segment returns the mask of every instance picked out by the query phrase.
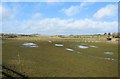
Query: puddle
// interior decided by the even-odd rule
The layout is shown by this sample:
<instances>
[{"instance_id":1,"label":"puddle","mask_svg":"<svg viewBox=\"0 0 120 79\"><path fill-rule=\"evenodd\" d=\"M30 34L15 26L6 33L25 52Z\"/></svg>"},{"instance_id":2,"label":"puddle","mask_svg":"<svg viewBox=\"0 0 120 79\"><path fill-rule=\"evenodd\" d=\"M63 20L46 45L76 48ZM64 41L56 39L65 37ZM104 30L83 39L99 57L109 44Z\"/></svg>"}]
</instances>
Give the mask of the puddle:
<instances>
[{"instance_id":1,"label":"puddle","mask_svg":"<svg viewBox=\"0 0 120 79\"><path fill-rule=\"evenodd\" d=\"M75 51L74 50L69 48L65 48L65 50L71 51Z\"/></svg>"},{"instance_id":2,"label":"puddle","mask_svg":"<svg viewBox=\"0 0 120 79\"><path fill-rule=\"evenodd\" d=\"M88 46L83 46L81 45L77 47L84 49L89 48Z\"/></svg>"},{"instance_id":3,"label":"puddle","mask_svg":"<svg viewBox=\"0 0 120 79\"><path fill-rule=\"evenodd\" d=\"M116 59L110 58L103 58L106 60L114 60Z\"/></svg>"},{"instance_id":4,"label":"puddle","mask_svg":"<svg viewBox=\"0 0 120 79\"><path fill-rule=\"evenodd\" d=\"M65 45L59 44L55 44L55 46L63 46Z\"/></svg>"},{"instance_id":5,"label":"puddle","mask_svg":"<svg viewBox=\"0 0 120 79\"><path fill-rule=\"evenodd\" d=\"M111 60L111 58L103 58L106 60Z\"/></svg>"},{"instance_id":6,"label":"puddle","mask_svg":"<svg viewBox=\"0 0 120 79\"><path fill-rule=\"evenodd\" d=\"M51 43L53 42L49 40L48 42Z\"/></svg>"},{"instance_id":7,"label":"puddle","mask_svg":"<svg viewBox=\"0 0 120 79\"><path fill-rule=\"evenodd\" d=\"M24 45L22 46L31 47L38 47L38 45L34 43L25 43L21 45Z\"/></svg>"},{"instance_id":8,"label":"puddle","mask_svg":"<svg viewBox=\"0 0 120 79\"><path fill-rule=\"evenodd\" d=\"M96 46L89 46L93 48L99 48Z\"/></svg>"},{"instance_id":9,"label":"puddle","mask_svg":"<svg viewBox=\"0 0 120 79\"><path fill-rule=\"evenodd\" d=\"M112 55L114 53L112 52L104 52L104 54L107 54Z\"/></svg>"},{"instance_id":10,"label":"puddle","mask_svg":"<svg viewBox=\"0 0 120 79\"><path fill-rule=\"evenodd\" d=\"M77 51L76 53L81 53Z\"/></svg>"}]
</instances>

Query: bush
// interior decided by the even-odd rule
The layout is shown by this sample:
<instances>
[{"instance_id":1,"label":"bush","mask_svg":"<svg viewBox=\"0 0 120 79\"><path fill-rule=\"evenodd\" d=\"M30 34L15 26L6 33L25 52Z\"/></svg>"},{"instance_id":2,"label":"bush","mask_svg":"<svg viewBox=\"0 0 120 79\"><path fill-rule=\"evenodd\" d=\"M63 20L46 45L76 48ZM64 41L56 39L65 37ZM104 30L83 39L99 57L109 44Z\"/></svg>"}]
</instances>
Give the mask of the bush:
<instances>
[{"instance_id":1,"label":"bush","mask_svg":"<svg viewBox=\"0 0 120 79\"><path fill-rule=\"evenodd\" d=\"M107 40L112 40L112 38L107 38Z\"/></svg>"}]
</instances>

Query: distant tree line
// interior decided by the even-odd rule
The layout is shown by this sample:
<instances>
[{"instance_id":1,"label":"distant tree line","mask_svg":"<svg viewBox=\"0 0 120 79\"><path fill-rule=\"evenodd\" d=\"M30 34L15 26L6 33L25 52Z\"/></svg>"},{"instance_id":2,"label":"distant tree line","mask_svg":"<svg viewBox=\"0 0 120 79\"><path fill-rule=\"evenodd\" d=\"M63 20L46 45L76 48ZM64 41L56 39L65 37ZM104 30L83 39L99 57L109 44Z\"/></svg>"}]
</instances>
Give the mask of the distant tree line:
<instances>
[{"instance_id":1,"label":"distant tree line","mask_svg":"<svg viewBox=\"0 0 120 79\"><path fill-rule=\"evenodd\" d=\"M89 37L99 36L103 36L103 35L107 36L108 39L115 38L120 38L120 32L118 33L112 33L108 32L110 33L99 34L89 35L71 35L67 36L63 35L54 35L61 38L71 37L76 38L81 38L83 37L88 38L86 37L90 38ZM19 36L27 37L40 36L40 34L28 34L30 35L26 34L7 34L1 33L0 36L3 38L15 38Z\"/></svg>"},{"instance_id":2,"label":"distant tree line","mask_svg":"<svg viewBox=\"0 0 120 79\"><path fill-rule=\"evenodd\" d=\"M62 38L71 37L76 38L80 38L84 37L85 38L94 37L94 36L96 37L103 36L103 35L107 36L108 41L109 40L112 38L120 38L120 33L112 33L108 32L110 33L99 34L89 35L72 35L72 34L68 36L60 35L55 35L58 37Z\"/></svg>"},{"instance_id":3,"label":"distant tree line","mask_svg":"<svg viewBox=\"0 0 120 79\"><path fill-rule=\"evenodd\" d=\"M2 35L2 38L16 38L18 36L15 34L7 34L1 33L3 34L0 34L1 37Z\"/></svg>"},{"instance_id":4,"label":"distant tree line","mask_svg":"<svg viewBox=\"0 0 120 79\"><path fill-rule=\"evenodd\" d=\"M22 36L29 37L33 35L20 34L5 34L3 33L1 34L0 35L2 38L17 38L18 36Z\"/></svg>"}]
</instances>

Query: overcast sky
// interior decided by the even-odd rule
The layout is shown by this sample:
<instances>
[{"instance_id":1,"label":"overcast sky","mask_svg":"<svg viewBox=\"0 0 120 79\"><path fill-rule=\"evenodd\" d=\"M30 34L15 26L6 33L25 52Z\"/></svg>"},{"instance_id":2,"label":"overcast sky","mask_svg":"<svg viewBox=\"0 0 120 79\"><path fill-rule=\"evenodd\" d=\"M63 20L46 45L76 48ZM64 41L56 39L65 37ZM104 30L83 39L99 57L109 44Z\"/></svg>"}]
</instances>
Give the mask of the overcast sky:
<instances>
[{"instance_id":1,"label":"overcast sky","mask_svg":"<svg viewBox=\"0 0 120 79\"><path fill-rule=\"evenodd\" d=\"M118 21L117 17L118 13L118 3L116 2L9 2L5 2L1 4L0 5L0 14L2 18L0 21L2 21L2 32L5 33L22 33L29 34L36 33L48 35L53 35L62 34L66 35L75 34L92 34L110 32L117 32L118 30Z\"/></svg>"}]
</instances>

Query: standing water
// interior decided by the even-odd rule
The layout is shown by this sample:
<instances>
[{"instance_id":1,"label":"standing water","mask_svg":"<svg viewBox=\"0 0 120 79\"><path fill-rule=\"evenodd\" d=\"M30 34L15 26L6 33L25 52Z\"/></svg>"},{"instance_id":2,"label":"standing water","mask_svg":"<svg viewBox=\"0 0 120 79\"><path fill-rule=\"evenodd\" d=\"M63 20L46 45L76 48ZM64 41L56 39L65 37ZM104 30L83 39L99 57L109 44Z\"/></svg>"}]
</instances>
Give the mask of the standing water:
<instances>
[{"instance_id":1,"label":"standing water","mask_svg":"<svg viewBox=\"0 0 120 79\"><path fill-rule=\"evenodd\" d=\"M83 46L81 45L77 47L84 49L89 48L88 46Z\"/></svg>"},{"instance_id":2,"label":"standing water","mask_svg":"<svg viewBox=\"0 0 120 79\"><path fill-rule=\"evenodd\" d=\"M21 45L24 45L22 46L31 47L38 47L38 45L34 43L25 43Z\"/></svg>"},{"instance_id":3,"label":"standing water","mask_svg":"<svg viewBox=\"0 0 120 79\"><path fill-rule=\"evenodd\" d=\"M112 55L114 53L112 52L104 52L104 54L108 54Z\"/></svg>"},{"instance_id":4,"label":"standing water","mask_svg":"<svg viewBox=\"0 0 120 79\"><path fill-rule=\"evenodd\" d=\"M55 44L55 46L65 46L62 44Z\"/></svg>"}]
</instances>

